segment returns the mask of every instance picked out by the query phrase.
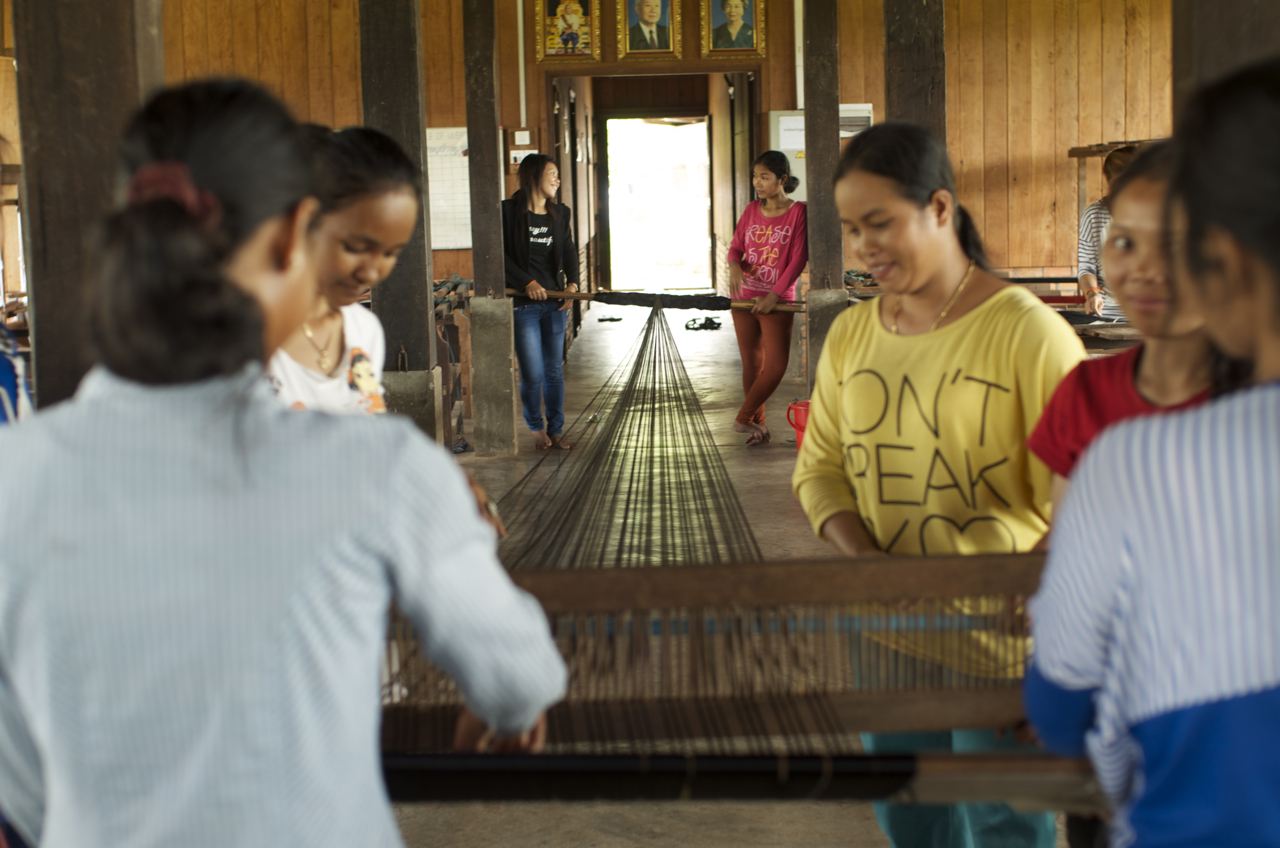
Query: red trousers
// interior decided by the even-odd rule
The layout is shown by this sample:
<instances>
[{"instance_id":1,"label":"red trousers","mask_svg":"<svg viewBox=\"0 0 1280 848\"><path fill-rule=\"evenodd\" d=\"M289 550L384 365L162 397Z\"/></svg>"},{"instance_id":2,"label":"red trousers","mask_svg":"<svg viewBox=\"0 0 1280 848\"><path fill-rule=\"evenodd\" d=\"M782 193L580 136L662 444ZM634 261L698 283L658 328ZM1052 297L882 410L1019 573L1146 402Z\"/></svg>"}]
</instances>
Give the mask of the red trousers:
<instances>
[{"instance_id":1,"label":"red trousers","mask_svg":"<svg viewBox=\"0 0 1280 848\"><path fill-rule=\"evenodd\" d=\"M765 315L758 315L742 309L733 309L732 316L743 366L743 382L745 401L737 416L737 422L765 425L765 403L777 388L785 375L789 359L794 313L786 312L775 312Z\"/></svg>"}]
</instances>

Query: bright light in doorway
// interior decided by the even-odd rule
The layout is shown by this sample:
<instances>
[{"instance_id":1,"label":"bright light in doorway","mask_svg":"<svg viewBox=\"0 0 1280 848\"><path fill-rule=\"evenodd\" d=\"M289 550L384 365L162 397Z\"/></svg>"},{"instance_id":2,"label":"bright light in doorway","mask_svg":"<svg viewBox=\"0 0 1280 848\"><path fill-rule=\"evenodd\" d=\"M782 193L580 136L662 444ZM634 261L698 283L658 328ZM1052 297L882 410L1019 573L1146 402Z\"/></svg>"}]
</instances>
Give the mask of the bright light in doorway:
<instances>
[{"instance_id":1,"label":"bright light in doorway","mask_svg":"<svg viewBox=\"0 0 1280 848\"><path fill-rule=\"evenodd\" d=\"M607 124L609 179L609 224L611 277L613 290L665 291L674 290L707 290L711 289L710 164L709 139L705 119L687 124L680 119L610 119Z\"/></svg>"}]
</instances>

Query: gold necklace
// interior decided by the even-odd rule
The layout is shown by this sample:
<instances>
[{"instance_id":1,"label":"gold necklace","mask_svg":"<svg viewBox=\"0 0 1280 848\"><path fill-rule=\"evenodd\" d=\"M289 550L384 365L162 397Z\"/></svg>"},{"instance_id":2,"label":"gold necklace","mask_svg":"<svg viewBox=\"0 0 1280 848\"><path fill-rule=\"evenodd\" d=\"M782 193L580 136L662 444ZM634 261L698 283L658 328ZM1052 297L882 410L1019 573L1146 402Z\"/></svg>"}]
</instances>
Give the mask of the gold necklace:
<instances>
[{"instance_id":1,"label":"gold necklace","mask_svg":"<svg viewBox=\"0 0 1280 848\"><path fill-rule=\"evenodd\" d=\"M972 274L975 267L975 262L971 260L970 264L961 282L946 305L930 327L929 332L935 331L958 300ZM899 296L892 318L891 332L895 335L899 335L898 320L902 307L903 297Z\"/></svg>"},{"instance_id":2,"label":"gold necklace","mask_svg":"<svg viewBox=\"0 0 1280 848\"><path fill-rule=\"evenodd\" d=\"M318 364L321 372L327 375L332 368L333 363L328 354L328 349L334 337L332 333L322 346L317 343L315 339L312 331L307 322L303 322L302 327L305 337L317 352L319 356Z\"/></svg>"}]
</instances>

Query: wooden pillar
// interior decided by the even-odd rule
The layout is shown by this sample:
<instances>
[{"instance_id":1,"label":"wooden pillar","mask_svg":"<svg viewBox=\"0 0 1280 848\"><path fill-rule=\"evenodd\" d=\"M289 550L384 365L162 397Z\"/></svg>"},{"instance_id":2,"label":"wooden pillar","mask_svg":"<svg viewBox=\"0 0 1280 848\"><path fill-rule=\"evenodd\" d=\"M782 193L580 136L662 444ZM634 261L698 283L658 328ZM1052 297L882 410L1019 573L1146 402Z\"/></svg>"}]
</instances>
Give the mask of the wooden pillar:
<instances>
[{"instance_id":1,"label":"wooden pillar","mask_svg":"<svg viewBox=\"0 0 1280 848\"><path fill-rule=\"evenodd\" d=\"M1221 77L1248 64L1280 54L1280 3L1275 0L1173 0L1173 77L1175 117L1189 96L1202 84Z\"/></svg>"},{"instance_id":2,"label":"wooden pillar","mask_svg":"<svg viewBox=\"0 0 1280 848\"><path fill-rule=\"evenodd\" d=\"M505 266L500 202L504 188L496 58L496 10L493 0L463 0L463 37L471 202L472 246L475 281L471 302L472 375L475 449L480 454L511 454L517 450L517 420L520 400L516 390L512 302L505 295Z\"/></svg>"},{"instance_id":3,"label":"wooden pillar","mask_svg":"<svg viewBox=\"0 0 1280 848\"><path fill-rule=\"evenodd\" d=\"M410 416L429 437L443 441L447 414L443 407L441 371L438 367L430 241L429 190L424 178L419 228L401 255L392 274L372 291L372 308L383 324L387 340L384 380L388 410ZM363 121L367 126L382 131L398 142L427 177L425 93L420 0L359 0Z\"/></svg>"},{"instance_id":4,"label":"wooden pillar","mask_svg":"<svg viewBox=\"0 0 1280 848\"><path fill-rule=\"evenodd\" d=\"M884 0L886 120L911 122L929 128L941 141L946 139L944 21L944 3L939 0L924 3L920 0Z\"/></svg>"},{"instance_id":5,"label":"wooden pillar","mask_svg":"<svg viewBox=\"0 0 1280 848\"><path fill-rule=\"evenodd\" d=\"M811 386L822 346L832 323L846 307L848 299L843 280L842 228L830 186L841 153L839 135L839 85L838 0L806 0L804 7L805 171L812 184L808 191L808 225L810 286L806 299L806 374Z\"/></svg>"},{"instance_id":6,"label":"wooden pillar","mask_svg":"<svg viewBox=\"0 0 1280 848\"><path fill-rule=\"evenodd\" d=\"M160 0L13 0L13 16L23 157L23 228L31 310L34 383L37 405L44 407L71 396L90 363L83 298L88 238L113 204L117 175L117 142L126 123L148 94L164 80Z\"/></svg>"}]
</instances>

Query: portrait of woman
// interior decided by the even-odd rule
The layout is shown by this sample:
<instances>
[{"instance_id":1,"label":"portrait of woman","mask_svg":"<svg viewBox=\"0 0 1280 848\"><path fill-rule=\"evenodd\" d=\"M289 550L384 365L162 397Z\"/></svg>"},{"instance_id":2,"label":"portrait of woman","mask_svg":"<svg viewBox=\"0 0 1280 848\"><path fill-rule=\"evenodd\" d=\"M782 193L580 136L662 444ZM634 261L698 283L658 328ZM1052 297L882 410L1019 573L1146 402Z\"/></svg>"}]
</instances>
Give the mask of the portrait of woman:
<instances>
[{"instance_id":1,"label":"portrait of woman","mask_svg":"<svg viewBox=\"0 0 1280 848\"><path fill-rule=\"evenodd\" d=\"M764 11L765 0L702 0L701 11L702 52L704 56L714 53L726 52L741 56L745 54L763 57L765 52Z\"/></svg>"},{"instance_id":2,"label":"portrait of woman","mask_svg":"<svg viewBox=\"0 0 1280 848\"><path fill-rule=\"evenodd\" d=\"M712 49L752 49L755 45L754 27L747 21L749 0L720 0L720 8L726 21L712 30Z\"/></svg>"}]
</instances>

